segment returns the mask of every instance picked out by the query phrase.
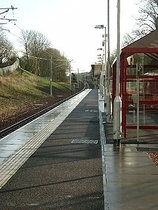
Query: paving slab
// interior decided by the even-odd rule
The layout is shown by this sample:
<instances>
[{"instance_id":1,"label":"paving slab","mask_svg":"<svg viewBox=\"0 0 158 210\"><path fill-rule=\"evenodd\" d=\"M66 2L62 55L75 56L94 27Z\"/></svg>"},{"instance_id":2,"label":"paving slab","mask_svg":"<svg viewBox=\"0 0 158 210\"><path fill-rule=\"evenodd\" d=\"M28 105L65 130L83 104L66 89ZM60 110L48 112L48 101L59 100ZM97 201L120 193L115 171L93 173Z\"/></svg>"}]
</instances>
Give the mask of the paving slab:
<instances>
[{"instance_id":1,"label":"paving slab","mask_svg":"<svg viewBox=\"0 0 158 210\"><path fill-rule=\"evenodd\" d=\"M64 120L46 139L40 146L17 171L8 182L4 185L0 191L0 205L2 210L31 209L38 209L72 210L103 210L104 208L103 186L102 167L101 150L99 126L98 95L98 90L93 90L88 93ZM27 146L27 150L31 149L31 144Z\"/></svg>"}]
</instances>

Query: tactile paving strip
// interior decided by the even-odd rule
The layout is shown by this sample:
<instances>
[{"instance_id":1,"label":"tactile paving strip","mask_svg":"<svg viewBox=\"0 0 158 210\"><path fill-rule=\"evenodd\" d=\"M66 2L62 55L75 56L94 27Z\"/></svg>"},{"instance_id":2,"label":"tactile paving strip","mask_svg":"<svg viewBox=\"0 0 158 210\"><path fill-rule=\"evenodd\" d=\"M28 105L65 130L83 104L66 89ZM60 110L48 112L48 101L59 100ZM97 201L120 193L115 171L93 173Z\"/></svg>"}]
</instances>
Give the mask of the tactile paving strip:
<instances>
[{"instance_id":1,"label":"tactile paving strip","mask_svg":"<svg viewBox=\"0 0 158 210\"><path fill-rule=\"evenodd\" d=\"M98 140L94 140L80 139L75 139L71 141L71 143L78 144L98 144Z\"/></svg>"},{"instance_id":2,"label":"tactile paving strip","mask_svg":"<svg viewBox=\"0 0 158 210\"><path fill-rule=\"evenodd\" d=\"M39 132L33 137L29 140L18 150L10 156L3 162L0 165L0 190L7 182L17 171L28 159L40 146L56 129L65 119L70 113L83 99L90 91L91 90L87 90L83 92L76 96L71 99L71 107L69 104L67 107L67 109L66 109L59 114L54 120ZM63 103L67 103L67 100L66 102Z\"/></svg>"}]
</instances>

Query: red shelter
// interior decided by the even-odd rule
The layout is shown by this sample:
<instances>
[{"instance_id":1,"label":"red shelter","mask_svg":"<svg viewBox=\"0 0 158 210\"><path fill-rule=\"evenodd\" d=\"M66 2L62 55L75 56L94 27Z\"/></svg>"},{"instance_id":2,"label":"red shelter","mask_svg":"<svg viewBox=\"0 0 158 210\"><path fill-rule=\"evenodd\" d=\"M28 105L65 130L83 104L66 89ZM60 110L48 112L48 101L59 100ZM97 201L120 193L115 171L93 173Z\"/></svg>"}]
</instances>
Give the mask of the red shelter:
<instances>
[{"instance_id":1,"label":"red shelter","mask_svg":"<svg viewBox=\"0 0 158 210\"><path fill-rule=\"evenodd\" d=\"M120 58L120 95L122 102L122 117L121 121L122 127L122 133L126 139L127 131L129 129L146 129L158 129L158 67L158 30L156 30L129 45L121 49ZM115 61L112 66L112 106L115 97L116 87L116 66L117 62Z\"/></svg>"}]
</instances>

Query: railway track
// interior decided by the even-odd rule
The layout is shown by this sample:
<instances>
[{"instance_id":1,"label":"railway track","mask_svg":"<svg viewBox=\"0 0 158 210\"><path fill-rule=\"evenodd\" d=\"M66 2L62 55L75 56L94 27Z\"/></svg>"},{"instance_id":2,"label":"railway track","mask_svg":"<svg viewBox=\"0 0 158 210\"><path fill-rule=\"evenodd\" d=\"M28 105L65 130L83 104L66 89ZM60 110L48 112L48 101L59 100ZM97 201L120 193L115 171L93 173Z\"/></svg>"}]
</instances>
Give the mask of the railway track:
<instances>
[{"instance_id":1,"label":"railway track","mask_svg":"<svg viewBox=\"0 0 158 210\"><path fill-rule=\"evenodd\" d=\"M17 122L1 130L0 131L0 139L12 132L16 130L26 124L30 122L38 117L42 115L59 105L65 101L68 100L78 94L84 90L83 88L82 90L63 99L39 111L38 111L35 113Z\"/></svg>"}]
</instances>

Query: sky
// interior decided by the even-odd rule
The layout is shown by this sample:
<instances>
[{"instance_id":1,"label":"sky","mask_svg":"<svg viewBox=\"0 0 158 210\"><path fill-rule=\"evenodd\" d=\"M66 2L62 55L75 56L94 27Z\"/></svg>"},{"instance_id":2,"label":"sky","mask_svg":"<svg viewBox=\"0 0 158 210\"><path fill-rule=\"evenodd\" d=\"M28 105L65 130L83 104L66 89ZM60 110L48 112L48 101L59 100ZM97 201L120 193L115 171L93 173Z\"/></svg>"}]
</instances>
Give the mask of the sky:
<instances>
[{"instance_id":1,"label":"sky","mask_svg":"<svg viewBox=\"0 0 158 210\"><path fill-rule=\"evenodd\" d=\"M10 30L10 33L6 31L10 40L18 51L22 48L19 43L21 29L30 30L35 30L43 34L51 43L51 47L56 48L70 60L72 60L71 64L73 72L77 71L84 72L90 71L91 65L98 61L97 55L101 53L97 49L102 47L102 41L105 39L101 36L105 33L105 29L95 29L94 27L101 24L107 27L107 0L6 0L0 2L0 8L9 8L11 5L18 9L8 11L6 18L13 18L17 20L14 25L14 21L8 23L3 26L3 28ZM121 43L124 34L129 33L132 31L135 25L135 19L138 15L139 4L137 4L140 0L120 0L121 4L120 13L120 19ZM117 47L117 0L110 0L110 52L113 52Z\"/></svg>"}]
</instances>

